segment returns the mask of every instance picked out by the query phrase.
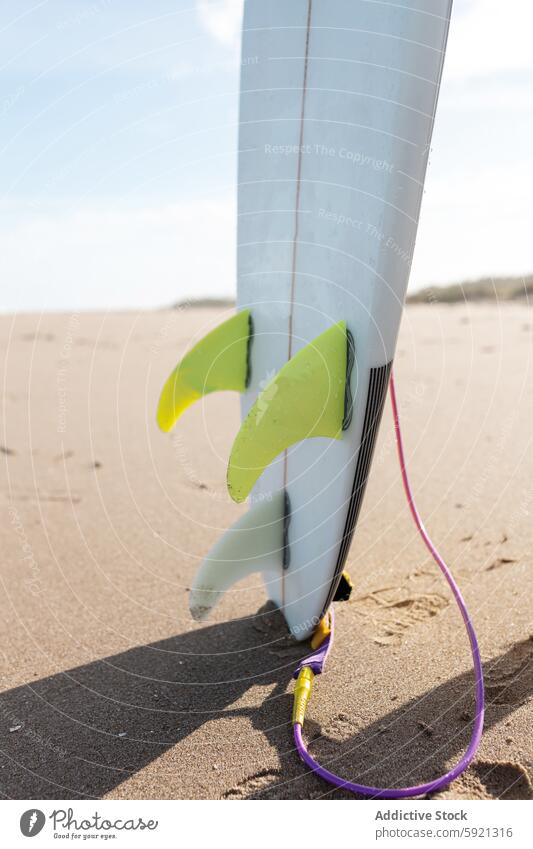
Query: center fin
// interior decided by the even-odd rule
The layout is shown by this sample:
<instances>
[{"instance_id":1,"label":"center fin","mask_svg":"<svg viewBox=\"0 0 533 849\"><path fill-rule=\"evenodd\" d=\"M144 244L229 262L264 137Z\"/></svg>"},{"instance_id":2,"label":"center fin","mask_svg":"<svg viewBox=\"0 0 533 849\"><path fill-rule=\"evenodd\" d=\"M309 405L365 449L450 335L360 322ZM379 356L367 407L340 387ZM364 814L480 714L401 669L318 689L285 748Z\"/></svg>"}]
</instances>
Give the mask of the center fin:
<instances>
[{"instance_id":1,"label":"center fin","mask_svg":"<svg viewBox=\"0 0 533 849\"><path fill-rule=\"evenodd\" d=\"M230 495L237 502L244 501L263 472L279 454L300 441L314 437L341 438L346 412L346 383L348 359L347 330L345 322L341 321L317 337L287 362L259 396L244 421L233 445L228 468L227 482Z\"/></svg>"}]
</instances>

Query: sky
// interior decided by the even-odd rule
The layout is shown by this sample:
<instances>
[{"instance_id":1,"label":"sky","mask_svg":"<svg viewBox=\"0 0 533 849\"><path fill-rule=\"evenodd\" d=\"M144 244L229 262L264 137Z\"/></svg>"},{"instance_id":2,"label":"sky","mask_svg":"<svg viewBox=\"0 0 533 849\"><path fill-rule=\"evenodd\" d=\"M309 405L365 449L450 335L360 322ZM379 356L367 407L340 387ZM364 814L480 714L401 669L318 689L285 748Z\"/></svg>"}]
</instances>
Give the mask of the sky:
<instances>
[{"instance_id":1,"label":"sky","mask_svg":"<svg viewBox=\"0 0 533 849\"><path fill-rule=\"evenodd\" d=\"M4 0L0 9L0 312L161 307L194 296L232 296L235 288L235 206L241 0L40 0ZM533 52L533 4L528 0L455 0L447 54L410 289L487 276L520 275L533 272Z\"/></svg>"}]
</instances>

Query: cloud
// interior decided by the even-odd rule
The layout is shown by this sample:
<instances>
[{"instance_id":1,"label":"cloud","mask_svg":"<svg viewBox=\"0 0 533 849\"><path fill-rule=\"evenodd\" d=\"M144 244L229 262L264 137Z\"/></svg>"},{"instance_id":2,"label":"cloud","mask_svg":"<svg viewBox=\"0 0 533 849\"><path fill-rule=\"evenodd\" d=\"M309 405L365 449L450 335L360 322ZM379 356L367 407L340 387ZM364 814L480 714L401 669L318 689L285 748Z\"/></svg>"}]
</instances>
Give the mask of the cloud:
<instances>
[{"instance_id":1,"label":"cloud","mask_svg":"<svg viewBox=\"0 0 533 849\"><path fill-rule=\"evenodd\" d=\"M513 162L486 162L477 169L458 169L456 173L439 169L429 169L410 283L412 289L431 284L442 284L487 276L525 275L531 273L531 230L532 226L531 197L533 190L533 162L522 160L519 170Z\"/></svg>"},{"instance_id":2,"label":"cloud","mask_svg":"<svg viewBox=\"0 0 533 849\"><path fill-rule=\"evenodd\" d=\"M29 212L5 207L1 208L0 271L3 281L0 305L2 311L119 308L164 306L188 297L200 297L207 294L232 295L235 289L235 211L233 197L216 200L201 199L179 204L167 204L152 208L126 209L95 206L73 210L59 207Z\"/></svg>"},{"instance_id":3,"label":"cloud","mask_svg":"<svg viewBox=\"0 0 533 849\"><path fill-rule=\"evenodd\" d=\"M243 0L196 0L197 11L202 25L217 41L226 46L236 48L239 43L243 4Z\"/></svg>"},{"instance_id":4,"label":"cloud","mask_svg":"<svg viewBox=\"0 0 533 849\"><path fill-rule=\"evenodd\" d=\"M531 47L531 31L533 27L533 6L524 0L508 0L504 3L499 0L456 0L452 13L452 22L445 70L449 76L462 78L518 70L533 70L533 51ZM238 47L243 5L243 0L196 0L196 10L202 25L219 43L232 47Z\"/></svg>"},{"instance_id":5,"label":"cloud","mask_svg":"<svg viewBox=\"0 0 533 849\"><path fill-rule=\"evenodd\" d=\"M533 6L523 0L471 0L465 8L464 1L452 11L451 25L446 60L445 73L448 78L468 78L485 75L533 70L533 51L531 47L531 33L533 26Z\"/></svg>"}]
</instances>

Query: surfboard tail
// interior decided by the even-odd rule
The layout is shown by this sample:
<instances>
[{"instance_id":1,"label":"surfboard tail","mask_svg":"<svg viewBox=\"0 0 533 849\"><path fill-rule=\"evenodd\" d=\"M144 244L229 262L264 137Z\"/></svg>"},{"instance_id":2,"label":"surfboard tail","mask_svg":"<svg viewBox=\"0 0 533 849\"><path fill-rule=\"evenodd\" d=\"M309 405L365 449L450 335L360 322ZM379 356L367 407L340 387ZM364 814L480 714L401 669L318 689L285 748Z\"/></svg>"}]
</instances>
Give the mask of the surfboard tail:
<instances>
[{"instance_id":1,"label":"surfboard tail","mask_svg":"<svg viewBox=\"0 0 533 849\"><path fill-rule=\"evenodd\" d=\"M344 321L333 325L292 357L258 396L235 439L228 466L227 482L231 497L238 502L246 500L261 475L277 456L296 443L315 437L323 437L339 440L351 421L352 409L350 378L354 360L354 343ZM190 610L194 620L205 620L227 590L249 575L260 572L267 584L269 597L282 608L284 604L283 576L290 567L289 527L291 512L286 487L282 488L259 499L215 544L198 571L190 595ZM162 391L157 414L158 423L163 430L169 431L190 404L211 392L223 390L244 391L249 375L249 353L252 336L252 318L249 311L242 311L211 332L186 355L169 377ZM304 639L318 622L318 618L305 627L291 628L297 639Z\"/></svg>"}]
</instances>

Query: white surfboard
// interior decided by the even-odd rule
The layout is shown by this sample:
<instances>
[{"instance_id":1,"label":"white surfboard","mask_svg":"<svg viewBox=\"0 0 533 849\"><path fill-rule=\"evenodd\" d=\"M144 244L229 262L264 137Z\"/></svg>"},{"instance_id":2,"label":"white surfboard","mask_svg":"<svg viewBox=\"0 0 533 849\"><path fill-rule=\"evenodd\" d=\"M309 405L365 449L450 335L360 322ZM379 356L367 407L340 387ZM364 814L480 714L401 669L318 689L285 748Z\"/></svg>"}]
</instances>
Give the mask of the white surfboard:
<instances>
[{"instance_id":1,"label":"white surfboard","mask_svg":"<svg viewBox=\"0 0 533 849\"><path fill-rule=\"evenodd\" d=\"M168 432L191 403L216 390L241 391L243 423L235 439L228 466L228 490L236 502L251 496L250 510L216 544L198 571L191 588L190 607L193 617L204 620L226 590L248 573L262 572L269 596L280 607L295 638L304 639L315 630L335 596L361 508L389 380L413 252L448 29L451 0L434 0L430 13L419 0L268 0L247 0L244 13L239 158L238 246L238 312L195 345L172 372L162 391L157 416L160 427Z\"/></svg>"},{"instance_id":2,"label":"white surfboard","mask_svg":"<svg viewBox=\"0 0 533 849\"><path fill-rule=\"evenodd\" d=\"M282 610L296 639L308 638L328 608L340 578L359 515L388 384L412 258L449 23L451 0L315 0L247 0L244 11L240 124L238 214L238 307L250 310L254 330L251 348L249 382L242 401L243 418L271 378L291 357L337 321L345 321L354 341L355 361L350 380L354 414L341 440L309 439L289 449L266 470L253 490L252 505L288 495L289 514L285 518L283 556L264 570L267 593Z\"/></svg>"}]
</instances>

